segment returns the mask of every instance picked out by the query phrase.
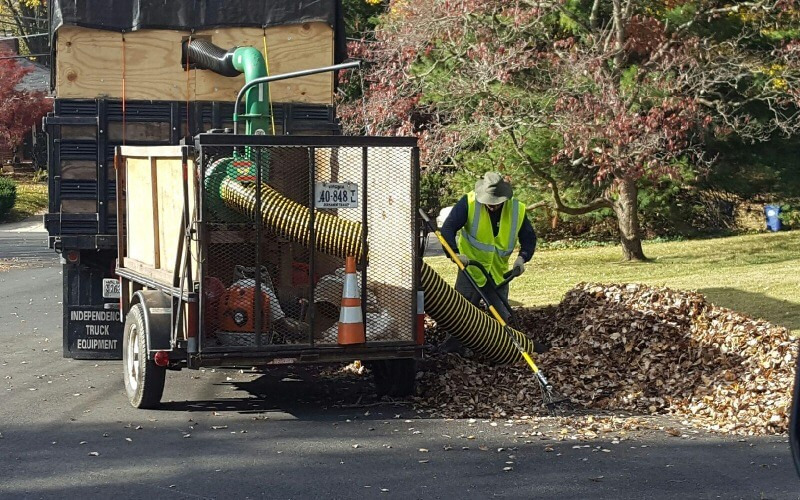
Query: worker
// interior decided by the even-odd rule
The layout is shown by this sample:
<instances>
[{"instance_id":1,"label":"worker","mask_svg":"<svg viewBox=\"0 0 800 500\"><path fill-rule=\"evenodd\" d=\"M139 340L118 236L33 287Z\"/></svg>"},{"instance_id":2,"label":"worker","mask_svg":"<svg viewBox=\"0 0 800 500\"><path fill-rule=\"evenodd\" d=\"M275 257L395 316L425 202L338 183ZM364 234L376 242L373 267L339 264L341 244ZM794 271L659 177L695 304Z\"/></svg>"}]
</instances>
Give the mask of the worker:
<instances>
[{"instance_id":1,"label":"worker","mask_svg":"<svg viewBox=\"0 0 800 500\"><path fill-rule=\"evenodd\" d=\"M490 300L500 315L507 321L512 314L506 307L509 290L508 284L497 287L504 279L510 257L519 240L520 250L512 268L520 274L525 271L525 264L533 257L537 240L535 232L526 215L525 205L513 196L512 186L497 172L489 172L476 182L474 190L461 198L452 209L441 227L441 234L452 249L458 249L457 258L466 266L466 270ZM463 273L459 271L454 289L474 305L478 305L482 298ZM439 348L444 352L463 352L463 348L458 340L450 335ZM469 266L471 261L481 263L491 276L493 283L488 282L487 277L476 266Z\"/></svg>"}]
</instances>

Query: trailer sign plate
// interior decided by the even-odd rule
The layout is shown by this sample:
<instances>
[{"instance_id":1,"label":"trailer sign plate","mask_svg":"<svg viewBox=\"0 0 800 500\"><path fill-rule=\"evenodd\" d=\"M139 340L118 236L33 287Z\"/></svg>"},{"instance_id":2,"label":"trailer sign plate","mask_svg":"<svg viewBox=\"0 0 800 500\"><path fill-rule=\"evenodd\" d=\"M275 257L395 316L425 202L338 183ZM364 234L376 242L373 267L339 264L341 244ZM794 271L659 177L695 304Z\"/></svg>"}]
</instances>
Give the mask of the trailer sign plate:
<instances>
[{"instance_id":1,"label":"trailer sign plate","mask_svg":"<svg viewBox=\"0 0 800 500\"><path fill-rule=\"evenodd\" d=\"M103 298L120 298L121 292L121 288L119 280L113 279L103 278Z\"/></svg>"},{"instance_id":2,"label":"trailer sign plate","mask_svg":"<svg viewBox=\"0 0 800 500\"><path fill-rule=\"evenodd\" d=\"M316 182L315 187L315 207L324 209L335 208L358 208L358 184L350 182L338 183L320 182Z\"/></svg>"},{"instance_id":3,"label":"trailer sign plate","mask_svg":"<svg viewBox=\"0 0 800 500\"><path fill-rule=\"evenodd\" d=\"M68 328L64 347L73 357L87 359L121 359L122 349L123 324L120 320L121 316L120 310L107 310L101 305L80 305L68 308Z\"/></svg>"},{"instance_id":4,"label":"trailer sign plate","mask_svg":"<svg viewBox=\"0 0 800 500\"><path fill-rule=\"evenodd\" d=\"M268 362L268 364L273 365L283 365L297 363L299 360L299 358L276 358Z\"/></svg>"}]
</instances>

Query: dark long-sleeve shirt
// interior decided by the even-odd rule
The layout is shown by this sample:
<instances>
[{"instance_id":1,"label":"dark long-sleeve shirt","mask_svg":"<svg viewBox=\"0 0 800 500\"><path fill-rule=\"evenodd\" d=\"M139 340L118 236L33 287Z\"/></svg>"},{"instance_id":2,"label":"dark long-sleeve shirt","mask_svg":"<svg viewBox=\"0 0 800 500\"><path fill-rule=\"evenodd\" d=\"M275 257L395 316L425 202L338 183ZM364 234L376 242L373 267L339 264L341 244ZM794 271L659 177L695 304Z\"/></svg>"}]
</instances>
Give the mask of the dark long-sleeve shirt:
<instances>
[{"instance_id":1,"label":"dark long-sleeve shirt","mask_svg":"<svg viewBox=\"0 0 800 500\"><path fill-rule=\"evenodd\" d=\"M467 223L468 217L468 207L467 196L463 196L455 205L442 225L440 232L451 248L457 249L456 238L457 232ZM537 237L531 223L528 219L525 213L518 235L518 239L520 246L520 250L519 255L527 262L532 258L536 248ZM502 214L502 210L488 211L492 225L493 233L496 237L499 230L499 222Z\"/></svg>"}]
</instances>

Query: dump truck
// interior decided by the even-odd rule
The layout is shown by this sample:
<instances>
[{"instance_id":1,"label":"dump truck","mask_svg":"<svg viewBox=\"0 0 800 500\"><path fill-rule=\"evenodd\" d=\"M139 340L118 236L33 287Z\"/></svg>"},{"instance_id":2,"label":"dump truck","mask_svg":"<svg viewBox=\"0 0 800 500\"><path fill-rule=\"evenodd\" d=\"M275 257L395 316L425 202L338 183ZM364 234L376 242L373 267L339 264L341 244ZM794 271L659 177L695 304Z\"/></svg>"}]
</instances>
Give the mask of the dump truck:
<instances>
[{"instance_id":1,"label":"dump truck","mask_svg":"<svg viewBox=\"0 0 800 500\"><path fill-rule=\"evenodd\" d=\"M332 105L337 71L346 67L341 6L338 0L302 3L245 1L230 5L222 1L164 2L133 0L122 10L96 9L78 0L64 0L50 3L55 109L43 121L48 140L50 202L45 221L51 247L63 257L63 351L65 358L123 360L126 392L133 407L152 408L160 403L167 371L214 366L250 368L281 364L362 361L371 367L380 393L404 395L414 391L415 361L422 355L420 222L417 217L419 156L415 138L343 137ZM342 336L343 323L355 322L363 337Z\"/></svg>"}]
</instances>

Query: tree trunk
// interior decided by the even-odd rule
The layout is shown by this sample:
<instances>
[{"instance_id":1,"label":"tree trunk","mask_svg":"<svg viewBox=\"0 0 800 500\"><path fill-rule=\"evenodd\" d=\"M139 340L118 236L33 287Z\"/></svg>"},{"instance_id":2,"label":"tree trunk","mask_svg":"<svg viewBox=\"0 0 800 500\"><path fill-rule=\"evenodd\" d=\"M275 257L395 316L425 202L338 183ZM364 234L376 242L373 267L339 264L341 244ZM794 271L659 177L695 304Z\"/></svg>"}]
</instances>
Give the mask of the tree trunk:
<instances>
[{"instance_id":1,"label":"tree trunk","mask_svg":"<svg viewBox=\"0 0 800 500\"><path fill-rule=\"evenodd\" d=\"M642 249L638 210L638 201L637 197L638 191L635 180L631 179L621 179L619 185L619 198L614 204L613 209L617 218L623 252L623 259L626 261L647 261Z\"/></svg>"}]
</instances>

